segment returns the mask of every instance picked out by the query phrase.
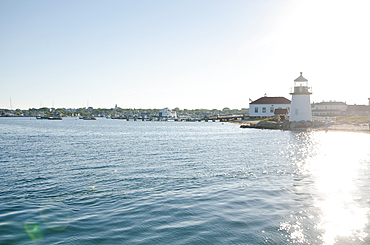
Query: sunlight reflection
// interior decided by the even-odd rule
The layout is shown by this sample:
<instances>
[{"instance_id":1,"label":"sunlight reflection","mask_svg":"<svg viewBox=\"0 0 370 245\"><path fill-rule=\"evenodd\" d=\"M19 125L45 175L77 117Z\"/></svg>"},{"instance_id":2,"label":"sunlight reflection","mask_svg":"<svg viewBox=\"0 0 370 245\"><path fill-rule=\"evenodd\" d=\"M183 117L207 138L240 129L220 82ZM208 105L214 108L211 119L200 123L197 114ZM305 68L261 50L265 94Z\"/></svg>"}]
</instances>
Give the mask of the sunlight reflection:
<instances>
[{"instance_id":1,"label":"sunlight reflection","mask_svg":"<svg viewBox=\"0 0 370 245\"><path fill-rule=\"evenodd\" d=\"M280 224L279 230L285 230L290 233L288 241L292 240L295 243L306 243L307 241L305 238L302 227L301 223L297 222L294 224L293 225L288 222L287 222Z\"/></svg>"},{"instance_id":2,"label":"sunlight reflection","mask_svg":"<svg viewBox=\"0 0 370 245\"><path fill-rule=\"evenodd\" d=\"M364 159L367 159L367 155L369 150L367 145L363 143L363 135L346 133L332 133L328 134L321 134L316 145L316 154L307 162L306 167L308 171L315 179L315 185L318 191L318 197L315 201L315 206L319 208L323 212L317 228L323 230L322 241L326 244L334 244L338 236L356 236L361 242L368 234L363 231L368 221L367 218L368 208L360 205L361 196L358 195L358 182L362 169L365 169Z\"/></svg>"}]
</instances>

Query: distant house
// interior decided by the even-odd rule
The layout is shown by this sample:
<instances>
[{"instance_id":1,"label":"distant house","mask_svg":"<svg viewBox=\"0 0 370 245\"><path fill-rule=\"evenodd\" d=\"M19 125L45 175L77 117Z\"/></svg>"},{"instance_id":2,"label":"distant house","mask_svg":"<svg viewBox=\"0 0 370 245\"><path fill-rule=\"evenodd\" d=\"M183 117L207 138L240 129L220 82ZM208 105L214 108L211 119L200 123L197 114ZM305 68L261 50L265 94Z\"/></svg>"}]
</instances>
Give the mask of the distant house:
<instances>
[{"instance_id":1,"label":"distant house","mask_svg":"<svg viewBox=\"0 0 370 245\"><path fill-rule=\"evenodd\" d=\"M172 118L176 119L177 118L177 114L176 111L166 110L167 109L163 109L159 111L159 117L164 118Z\"/></svg>"},{"instance_id":2,"label":"distant house","mask_svg":"<svg viewBox=\"0 0 370 245\"><path fill-rule=\"evenodd\" d=\"M151 114L150 112L139 112L138 115L139 118L150 118Z\"/></svg>"},{"instance_id":3,"label":"distant house","mask_svg":"<svg viewBox=\"0 0 370 245\"><path fill-rule=\"evenodd\" d=\"M284 114L288 114L290 109L291 102L290 100L283 97L269 97L265 96L253 101L249 104L249 116L252 117L268 117L276 115Z\"/></svg>"},{"instance_id":4,"label":"distant house","mask_svg":"<svg viewBox=\"0 0 370 245\"><path fill-rule=\"evenodd\" d=\"M347 114L370 114L370 105L348 105L347 112Z\"/></svg>"},{"instance_id":5,"label":"distant house","mask_svg":"<svg viewBox=\"0 0 370 245\"><path fill-rule=\"evenodd\" d=\"M312 103L311 106L312 115L317 116L330 116L341 115L345 115L347 111L347 104L344 102L329 101L327 102L323 101L323 102L316 103Z\"/></svg>"}]
</instances>

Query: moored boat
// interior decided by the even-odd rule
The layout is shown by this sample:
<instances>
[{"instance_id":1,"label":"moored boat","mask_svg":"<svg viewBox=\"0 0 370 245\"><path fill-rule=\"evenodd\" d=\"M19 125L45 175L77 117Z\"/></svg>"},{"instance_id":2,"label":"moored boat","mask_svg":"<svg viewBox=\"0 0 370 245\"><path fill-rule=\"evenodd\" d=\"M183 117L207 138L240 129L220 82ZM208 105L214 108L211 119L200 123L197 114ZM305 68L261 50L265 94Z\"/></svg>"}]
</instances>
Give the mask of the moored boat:
<instances>
[{"instance_id":1,"label":"moored boat","mask_svg":"<svg viewBox=\"0 0 370 245\"><path fill-rule=\"evenodd\" d=\"M85 116L81 119L86 120L96 120L96 118L92 116Z\"/></svg>"}]
</instances>

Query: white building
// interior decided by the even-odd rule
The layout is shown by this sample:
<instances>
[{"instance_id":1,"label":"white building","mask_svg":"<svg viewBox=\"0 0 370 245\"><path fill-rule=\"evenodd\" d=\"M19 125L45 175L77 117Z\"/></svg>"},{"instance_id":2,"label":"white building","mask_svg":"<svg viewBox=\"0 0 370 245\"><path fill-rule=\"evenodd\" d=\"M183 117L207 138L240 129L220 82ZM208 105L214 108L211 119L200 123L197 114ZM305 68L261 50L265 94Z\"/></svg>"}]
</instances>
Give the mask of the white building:
<instances>
[{"instance_id":1,"label":"white building","mask_svg":"<svg viewBox=\"0 0 370 245\"><path fill-rule=\"evenodd\" d=\"M249 116L252 117L268 117L273 116L277 114L284 114L283 112L289 113L289 110L291 105L291 101L283 97L269 97L265 96L258 99L254 101L249 104Z\"/></svg>"},{"instance_id":2,"label":"white building","mask_svg":"<svg viewBox=\"0 0 370 245\"><path fill-rule=\"evenodd\" d=\"M166 110L167 109L163 109L159 111L159 117L164 118L170 118L175 119L177 118L177 114L176 111Z\"/></svg>"},{"instance_id":3,"label":"white building","mask_svg":"<svg viewBox=\"0 0 370 245\"><path fill-rule=\"evenodd\" d=\"M311 89L308 85L308 80L303 77L301 72L300 76L296 79L294 81L294 89L290 94L292 95L291 108L289 116L289 121L293 121L297 122L302 121L312 121L312 117L310 99L310 95L312 94Z\"/></svg>"},{"instance_id":4,"label":"white building","mask_svg":"<svg viewBox=\"0 0 370 245\"><path fill-rule=\"evenodd\" d=\"M328 102L322 101L324 102L315 103L311 104L312 114L314 116L330 116L341 115L345 115L347 111L347 104L343 102L329 101Z\"/></svg>"}]
</instances>

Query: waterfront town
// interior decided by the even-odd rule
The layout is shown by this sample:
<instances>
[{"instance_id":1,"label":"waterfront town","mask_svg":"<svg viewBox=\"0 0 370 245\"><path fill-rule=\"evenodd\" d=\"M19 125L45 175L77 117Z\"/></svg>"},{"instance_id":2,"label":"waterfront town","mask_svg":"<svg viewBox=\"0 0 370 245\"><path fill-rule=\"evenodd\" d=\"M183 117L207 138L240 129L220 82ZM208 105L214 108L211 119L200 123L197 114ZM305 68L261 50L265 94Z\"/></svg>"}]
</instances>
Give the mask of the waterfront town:
<instances>
[{"instance_id":1,"label":"waterfront town","mask_svg":"<svg viewBox=\"0 0 370 245\"><path fill-rule=\"evenodd\" d=\"M121 119L143 119L148 120L169 119L194 120L201 119L208 117L239 115L247 116L249 111L247 108L237 109L231 109L226 107L221 110L215 109L210 110L206 109L191 109L193 110L175 108L171 110L167 108L161 109L127 109L121 108L116 106L113 108L107 109L88 107L75 109L69 108L49 108L45 107L37 109L35 108L31 108L27 110L22 110L18 109L14 110L4 109L0 109L0 117L11 117L15 116L20 117L36 117L40 116L59 117L87 117Z\"/></svg>"},{"instance_id":2,"label":"waterfront town","mask_svg":"<svg viewBox=\"0 0 370 245\"><path fill-rule=\"evenodd\" d=\"M114 108L106 109L89 107L75 109L57 108L49 108L45 107L37 109L33 107L27 110L15 109L0 109L0 117L35 117L38 119L56 119L60 120L64 117L78 117L82 119L96 119L96 117L103 117L111 119L142 120L165 120L186 121L214 120L227 121L256 119L261 120L268 118L272 118L280 122L280 118L284 121L288 118L290 122L306 122L323 121L329 117L331 121L336 121L337 117L346 117L346 115L363 115L360 121L369 120L369 128L370 126L370 97L367 105L349 105L345 102L332 100L319 102L310 103L310 96L312 93L312 88L308 86L308 81L300 71L300 76L294 80L294 87L291 88L291 100L284 97L268 97L267 94L256 100L249 99L249 108L233 109L226 107L221 110L215 109L210 110L206 109L196 109L192 110L175 108L171 110L169 108L157 109L124 109L117 106L117 103Z\"/></svg>"},{"instance_id":3,"label":"waterfront town","mask_svg":"<svg viewBox=\"0 0 370 245\"><path fill-rule=\"evenodd\" d=\"M284 114L288 116L290 109L291 101L284 97L272 97L264 96L249 103L249 108L233 109L226 107L221 110L215 109L183 109L175 108L171 110L167 108L161 109L124 109L116 106L110 109L87 107L74 109L72 108L50 108L46 107L38 108L31 108L27 110L15 109L0 109L0 117L35 117L43 115L65 117L81 117L89 115L96 117L126 118L151 119L163 118L168 119L196 120L209 117L240 116L255 118L263 118L276 116ZM328 101L316 102L311 103L312 116L330 117L350 115L370 115L370 97L368 105L350 105L343 102L333 100Z\"/></svg>"}]
</instances>

